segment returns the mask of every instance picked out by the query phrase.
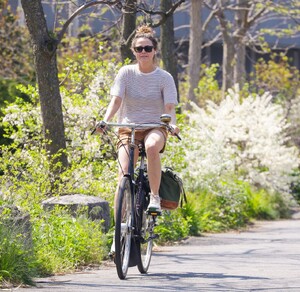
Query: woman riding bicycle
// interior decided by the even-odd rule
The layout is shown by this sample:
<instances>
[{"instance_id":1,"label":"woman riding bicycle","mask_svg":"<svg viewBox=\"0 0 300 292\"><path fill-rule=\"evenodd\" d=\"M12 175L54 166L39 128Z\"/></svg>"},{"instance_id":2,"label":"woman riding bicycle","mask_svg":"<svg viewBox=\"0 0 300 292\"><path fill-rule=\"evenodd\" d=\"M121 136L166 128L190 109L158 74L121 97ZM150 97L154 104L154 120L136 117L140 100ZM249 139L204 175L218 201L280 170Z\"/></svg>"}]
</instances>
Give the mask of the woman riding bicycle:
<instances>
[{"instance_id":1,"label":"woman riding bicycle","mask_svg":"<svg viewBox=\"0 0 300 292\"><path fill-rule=\"evenodd\" d=\"M161 114L170 114L172 118L170 125L174 130L173 134L179 134L179 129L176 125L175 107L177 104L177 92L173 77L166 71L156 66L156 56L158 43L154 36L154 31L149 26L141 26L136 32L136 34L132 42L131 49L138 63L124 66L119 70L110 92L112 98L105 115L103 122L109 122L118 111L118 123L159 123ZM137 129L135 138L137 144L143 142L145 146L148 161L147 168L150 186L150 202L148 208L154 211L160 212L161 208L160 204L159 189L161 178L161 166L160 153L162 153L165 147L167 136L167 131L163 128L152 128L148 129ZM120 163L119 174L119 183L124 173L128 172L128 144L130 140L130 129L119 128L118 158ZM136 149L135 158L135 163L138 158L138 149ZM97 129L98 133L103 130Z\"/></svg>"}]
</instances>

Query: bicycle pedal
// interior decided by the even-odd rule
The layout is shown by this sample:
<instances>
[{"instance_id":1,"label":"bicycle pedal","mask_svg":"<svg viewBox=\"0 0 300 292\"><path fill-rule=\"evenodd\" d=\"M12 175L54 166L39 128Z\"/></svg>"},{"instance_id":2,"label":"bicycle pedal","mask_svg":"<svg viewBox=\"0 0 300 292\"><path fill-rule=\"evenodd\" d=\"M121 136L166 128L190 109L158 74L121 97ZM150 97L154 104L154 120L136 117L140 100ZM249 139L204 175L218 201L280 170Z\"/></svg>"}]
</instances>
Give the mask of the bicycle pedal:
<instances>
[{"instance_id":1,"label":"bicycle pedal","mask_svg":"<svg viewBox=\"0 0 300 292\"><path fill-rule=\"evenodd\" d=\"M161 211L153 210L149 209L151 210L147 210L147 215L157 216L161 215L162 212Z\"/></svg>"}]
</instances>

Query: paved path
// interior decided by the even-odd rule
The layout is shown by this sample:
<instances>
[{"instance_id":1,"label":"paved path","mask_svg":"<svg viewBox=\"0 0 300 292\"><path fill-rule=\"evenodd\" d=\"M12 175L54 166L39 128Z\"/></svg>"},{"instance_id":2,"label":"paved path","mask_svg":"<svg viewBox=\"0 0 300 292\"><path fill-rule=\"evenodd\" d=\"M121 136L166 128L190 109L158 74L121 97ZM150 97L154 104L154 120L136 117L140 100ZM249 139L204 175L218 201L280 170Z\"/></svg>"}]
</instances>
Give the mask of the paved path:
<instances>
[{"instance_id":1,"label":"paved path","mask_svg":"<svg viewBox=\"0 0 300 292\"><path fill-rule=\"evenodd\" d=\"M128 279L124 280L119 280L113 263L107 263L97 270L61 276L57 276L43 279L37 279L37 288L19 288L18 291L35 292L39 290L47 292L74 291L168 291L242 291L272 291L281 292L291 291L296 292L300 291L300 215L297 219L289 220L284 220L272 222L259 222L252 228L244 232L233 232L218 234L210 234L197 238L190 238L181 245L169 247L162 247L154 253L148 275L140 275L136 267L129 268Z\"/></svg>"}]
</instances>

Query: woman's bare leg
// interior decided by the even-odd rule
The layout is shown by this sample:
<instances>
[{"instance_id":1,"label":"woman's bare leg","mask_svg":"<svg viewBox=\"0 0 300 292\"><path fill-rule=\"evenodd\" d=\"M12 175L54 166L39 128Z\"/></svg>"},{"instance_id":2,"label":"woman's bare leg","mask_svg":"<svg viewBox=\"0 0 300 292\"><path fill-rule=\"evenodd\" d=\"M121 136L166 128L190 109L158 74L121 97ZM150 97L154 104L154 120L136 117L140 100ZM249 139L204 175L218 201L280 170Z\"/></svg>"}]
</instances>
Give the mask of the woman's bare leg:
<instances>
[{"instance_id":1,"label":"woman's bare leg","mask_svg":"<svg viewBox=\"0 0 300 292\"><path fill-rule=\"evenodd\" d=\"M158 130L153 130L146 136L145 141L145 147L147 155L148 173L149 180L151 192L151 197L155 197L154 199L158 200L157 204L160 202L158 197L161 178L161 165L160 152L163 148L165 143L165 138L162 132ZM150 202L150 208L151 206L151 200Z\"/></svg>"}]
</instances>

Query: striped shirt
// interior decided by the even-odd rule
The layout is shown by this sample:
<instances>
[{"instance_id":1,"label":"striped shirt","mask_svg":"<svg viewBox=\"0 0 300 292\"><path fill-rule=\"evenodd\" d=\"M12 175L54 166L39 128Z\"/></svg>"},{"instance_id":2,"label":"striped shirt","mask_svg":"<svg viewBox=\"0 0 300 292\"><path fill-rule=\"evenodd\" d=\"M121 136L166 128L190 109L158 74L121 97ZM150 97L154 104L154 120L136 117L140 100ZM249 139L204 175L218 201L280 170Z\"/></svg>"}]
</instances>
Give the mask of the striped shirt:
<instances>
[{"instance_id":1,"label":"striped shirt","mask_svg":"<svg viewBox=\"0 0 300 292\"><path fill-rule=\"evenodd\" d=\"M122 98L122 102L118 114L118 123L153 123L160 122L160 117L164 112L165 104L170 103L177 105L177 92L174 80L170 73L157 67L152 73L141 73L137 64L133 65L127 65L122 67L119 71L114 81L114 83L110 91L110 95Z\"/></svg>"}]
</instances>

